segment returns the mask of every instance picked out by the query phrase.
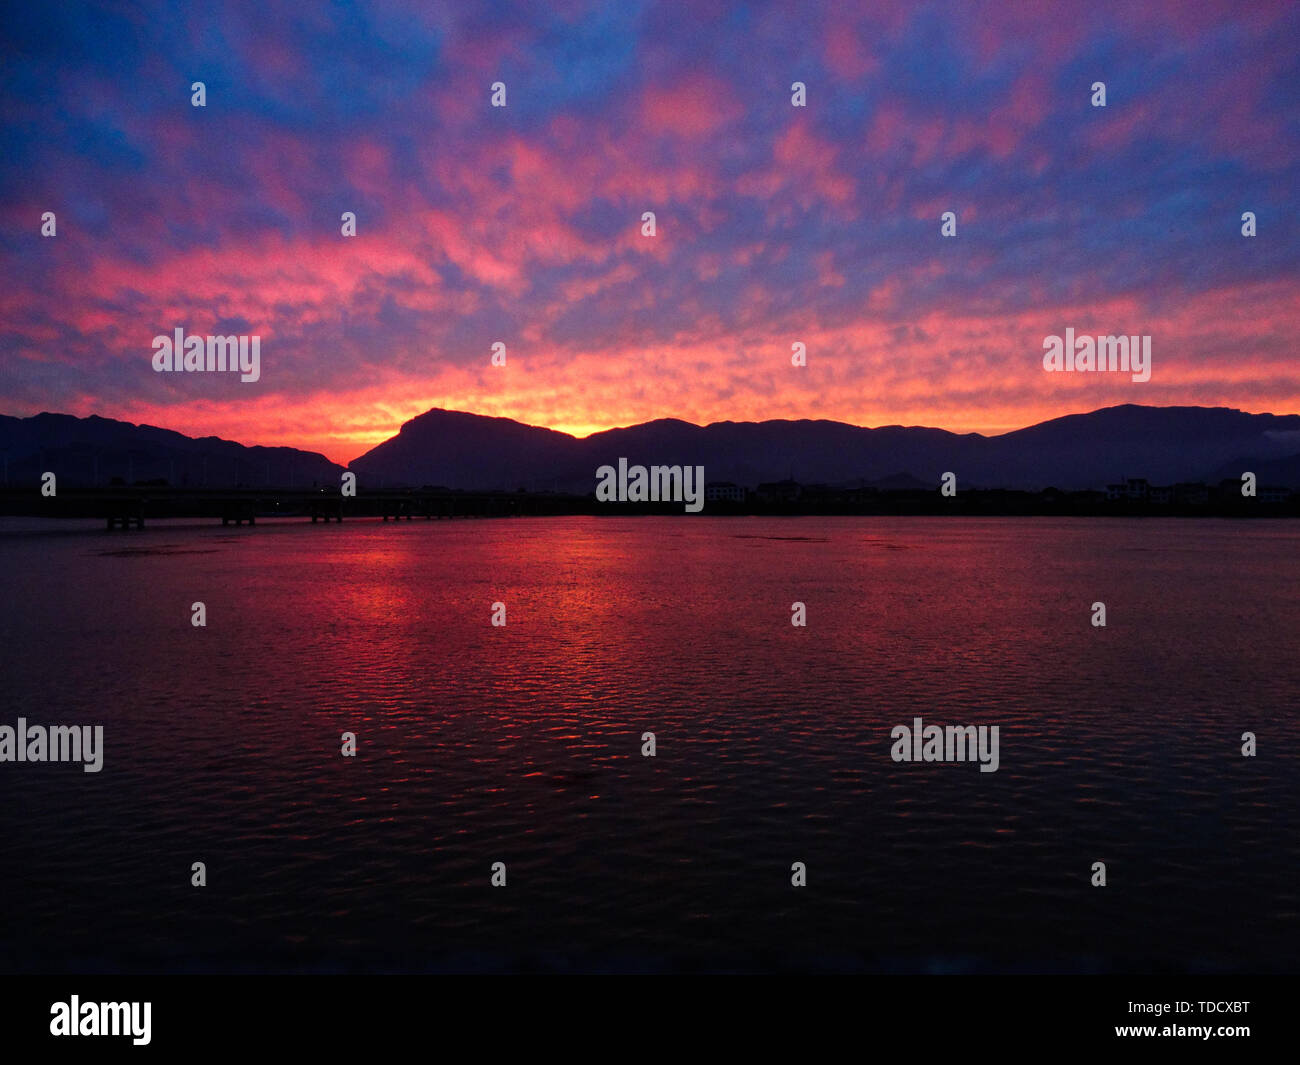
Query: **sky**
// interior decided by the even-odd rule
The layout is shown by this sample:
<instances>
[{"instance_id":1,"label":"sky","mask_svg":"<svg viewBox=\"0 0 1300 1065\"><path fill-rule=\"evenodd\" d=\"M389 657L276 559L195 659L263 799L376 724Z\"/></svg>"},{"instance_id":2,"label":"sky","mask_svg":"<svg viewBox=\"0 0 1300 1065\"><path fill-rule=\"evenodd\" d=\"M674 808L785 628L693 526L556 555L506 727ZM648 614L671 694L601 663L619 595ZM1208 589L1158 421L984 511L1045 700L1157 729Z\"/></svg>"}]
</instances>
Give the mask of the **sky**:
<instances>
[{"instance_id":1,"label":"sky","mask_svg":"<svg viewBox=\"0 0 1300 1065\"><path fill-rule=\"evenodd\" d=\"M254 444L299 446L347 463L432 406L506 417L580 434L669 416L697 423L804 417L996 432L1118 403L1230 406L1254 412L1300 413L1300 218L1300 4L1267 2L979 3L637 3L316 3L260 1L216 4L4 4L0 23L0 414L95 414ZM1043 338L1065 332L1152 336L1152 378L1044 371ZM259 335L261 376L154 372L152 339L179 327L191 335ZM792 107L792 83L806 85L806 107ZM1244 211L1256 214L1257 236L1242 236ZM41 236L43 213L55 212L56 236ZM791 365L792 344L806 345L807 366ZM205 83L206 107L192 106L193 82ZM956 215L956 236L941 235L943 212ZM506 345L506 366L490 365L495 342ZM495 82L504 83L506 107L490 105ZM340 232L347 211L356 213L356 237ZM1106 107L1092 106L1096 81L1106 84Z\"/></svg>"}]
</instances>

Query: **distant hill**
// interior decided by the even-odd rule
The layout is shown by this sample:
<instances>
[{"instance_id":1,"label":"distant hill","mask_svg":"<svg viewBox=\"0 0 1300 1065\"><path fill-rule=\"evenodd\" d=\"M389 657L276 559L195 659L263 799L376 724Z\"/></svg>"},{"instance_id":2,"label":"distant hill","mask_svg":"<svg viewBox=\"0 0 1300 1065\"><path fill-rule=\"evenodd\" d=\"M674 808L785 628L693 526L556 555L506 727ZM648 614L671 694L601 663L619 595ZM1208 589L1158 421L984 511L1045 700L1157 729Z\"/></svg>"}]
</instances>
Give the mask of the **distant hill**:
<instances>
[{"instance_id":1,"label":"distant hill","mask_svg":"<svg viewBox=\"0 0 1300 1065\"><path fill-rule=\"evenodd\" d=\"M1263 481L1300 489L1300 415L1251 414L1229 408L1121 406L1055 419L1001 435L958 434L935 428L895 426L864 428L826 420L723 422L702 426L668 418L581 438L505 419L434 409L405 423L397 435L354 460L350 466L364 482L389 486L432 484L461 488L593 491L597 467L627 458L630 464L704 465L706 479L750 485L789 478L808 484L893 483L905 473L924 485L937 485L943 471L955 471L960 487L1098 489L1123 477L1144 477L1155 483L1220 480L1224 469L1240 471L1271 463Z\"/></svg>"},{"instance_id":2,"label":"distant hill","mask_svg":"<svg viewBox=\"0 0 1300 1065\"><path fill-rule=\"evenodd\" d=\"M1256 457L1242 458L1218 468L1207 480L1214 482L1222 480L1239 480L1243 471L1250 471L1256 474L1258 485L1263 486L1277 486L1295 489L1300 488L1300 453L1276 459L1263 459Z\"/></svg>"},{"instance_id":3,"label":"distant hill","mask_svg":"<svg viewBox=\"0 0 1300 1065\"><path fill-rule=\"evenodd\" d=\"M632 464L703 465L706 481L729 481L751 487L788 478L807 484L917 488L937 486L942 472L956 472L959 488L1097 489L1124 477L1144 477L1156 484L1234 479L1251 469L1263 483L1300 489L1300 415L1251 414L1224 408L1123 406L1055 419L1001 435L958 434L935 428L895 426L864 428L826 420L723 422L702 426L668 418L580 438L502 418L435 409L406 422L394 436L352 462L363 488L433 485L462 489L549 490L586 494L594 490L596 468L625 458ZM317 453L282 447L250 447L214 437L192 438L171 430L102 418L45 413L28 418L0 417L0 448L11 484L38 481L42 471L55 470L66 485L155 480L195 487L338 485L343 468Z\"/></svg>"},{"instance_id":4,"label":"distant hill","mask_svg":"<svg viewBox=\"0 0 1300 1065\"><path fill-rule=\"evenodd\" d=\"M594 475L577 456L578 440L570 435L501 418L435 409L404 423L397 434L348 466L369 484L422 486L426 484L454 488L496 488L541 487L540 480L563 480L566 486L581 481L583 495L594 486Z\"/></svg>"},{"instance_id":5,"label":"distant hill","mask_svg":"<svg viewBox=\"0 0 1300 1065\"><path fill-rule=\"evenodd\" d=\"M215 437L192 438L170 430L93 416L82 418L62 414L44 413L28 418L0 416L0 448L10 485L38 481L44 471L56 472L60 485L79 486L110 483L114 477L127 482L162 480L181 486L223 488L244 485L308 488L314 484L338 486L343 468L317 453L282 447L249 447Z\"/></svg>"}]
</instances>

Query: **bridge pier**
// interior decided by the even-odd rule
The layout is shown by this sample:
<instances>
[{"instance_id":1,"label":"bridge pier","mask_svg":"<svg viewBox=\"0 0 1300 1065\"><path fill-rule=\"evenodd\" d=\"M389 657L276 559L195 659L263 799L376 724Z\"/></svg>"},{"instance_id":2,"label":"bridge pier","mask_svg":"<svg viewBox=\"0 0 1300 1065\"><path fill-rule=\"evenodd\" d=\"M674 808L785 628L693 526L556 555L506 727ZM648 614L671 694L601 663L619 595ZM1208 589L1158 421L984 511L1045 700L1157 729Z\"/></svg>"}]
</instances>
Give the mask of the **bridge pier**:
<instances>
[{"instance_id":1,"label":"bridge pier","mask_svg":"<svg viewBox=\"0 0 1300 1065\"><path fill-rule=\"evenodd\" d=\"M319 520L327 524L332 520L342 523L342 507L341 500L336 499L330 500L318 500L313 501L309 509L309 514L313 525Z\"/></svg>"}]
</instances>

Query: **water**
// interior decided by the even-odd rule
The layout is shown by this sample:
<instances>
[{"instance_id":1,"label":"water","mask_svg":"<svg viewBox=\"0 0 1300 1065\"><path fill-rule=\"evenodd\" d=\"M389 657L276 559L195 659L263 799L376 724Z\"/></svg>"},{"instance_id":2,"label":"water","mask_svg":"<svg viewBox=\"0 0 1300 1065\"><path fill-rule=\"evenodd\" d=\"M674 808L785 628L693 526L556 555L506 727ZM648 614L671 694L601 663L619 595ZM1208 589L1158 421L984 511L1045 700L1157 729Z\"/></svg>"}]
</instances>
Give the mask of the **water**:
<instances>
[{"instance_id":1,"label":"water","mask_svg":"<svg viewBox=\"0 0 1300 1065\"><path fill-rule=\"evenodd\" d=\"M73 525L0 525L0 661L7 707L0 724L104 724L105 768L96 775L67 764L0 764L0 967L6 970L488 969L1291 970L1300 941L1299 858L1300 523L1152 519L572 518L487 521L260 525L250 531L181 524L115 534ZM1000 726L1000 768L892 762L890 730L919 716L927 723ZM356 732L359 757L340 757L342 732ZM488 886L494 861L507 863L507 887ZM206 862L208 887L190 886L192 862ZM792 602L807 603L807 628L791 627ZM793 861L806 862L808 887L790 886ZM1258 734L1258 757L1240 756L1245 730ZM1094 861L1107 863L1107 887L1089 885ZM192 602L206 603L207 628L190 625ZM1090 625L1093 602L1106 603L1107 628ZM506 603L507 627L491 626L492 603ZM656 733L657 757L640 755L645 731Z\"/></svg>"}]
</instances>

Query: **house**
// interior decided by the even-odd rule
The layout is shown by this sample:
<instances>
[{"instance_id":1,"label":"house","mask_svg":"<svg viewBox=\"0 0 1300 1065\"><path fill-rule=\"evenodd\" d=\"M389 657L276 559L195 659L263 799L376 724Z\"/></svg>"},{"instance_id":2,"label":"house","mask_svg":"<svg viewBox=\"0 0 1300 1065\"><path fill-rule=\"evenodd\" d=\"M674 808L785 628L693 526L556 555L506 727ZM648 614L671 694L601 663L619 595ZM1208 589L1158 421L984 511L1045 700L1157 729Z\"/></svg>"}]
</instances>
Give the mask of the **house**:
<instances>
[{"instance_id":1,"label":"house","mask_svg":"<svg viewBox=\"0 0 1300 1065\"><path fill-rule=\"evenodd\" d=\"M1123 483L1107 485L1107 500L1147 500L1150 492L1150 486L1146 478L1126 478Z\"/></svg>"},{"instance_id":2,"label":"house","mask_svg":"<svg viewBox=\"0 0 1300 1065\"><path fill-rule=\"evenodd\" d=\"M744 503L746 496L746 489L731 482L710 482L705 485L705 496L706 502L727 501Z\"/></svg>"},{"instance_id":3,"label":"house","mask_svg":"<svg viewBox=\"0 0 1300 1065\"><path fill-rule=\"evenodd\" d=\"M785 503L797 501L801 498L803 493L802 486L794 480L788 479L778 482L768 482L759 484L756 493L760 501L767 503Z\"/></svg>"}]
</instances>

